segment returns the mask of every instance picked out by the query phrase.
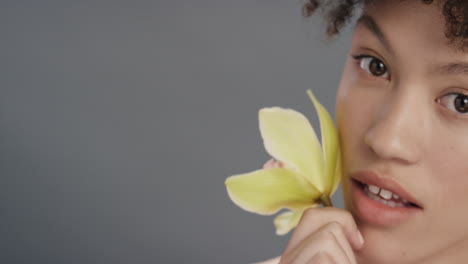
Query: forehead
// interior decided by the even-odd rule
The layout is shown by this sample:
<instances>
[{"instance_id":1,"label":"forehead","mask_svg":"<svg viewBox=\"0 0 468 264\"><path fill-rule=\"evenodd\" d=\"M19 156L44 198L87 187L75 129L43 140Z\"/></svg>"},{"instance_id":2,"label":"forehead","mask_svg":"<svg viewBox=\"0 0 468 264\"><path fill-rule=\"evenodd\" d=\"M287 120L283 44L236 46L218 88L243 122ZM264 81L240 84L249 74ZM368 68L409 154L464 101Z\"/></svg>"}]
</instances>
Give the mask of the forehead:
<instances>
[{"instance_id":1,"label":"forehead","mask_svg":"<svg viewBox=\"0 0 468 264\"><path fill-rule=\"evenodd\" d=\"M364 0L363 14L368 14L376 20L382 29L388 32L398 34L408 39L413 35L425 40L425 46L437 46L437 48L442 48L446 51L467 53L468 49L464 49L464 45L468 47L468 41L458 37L454 42L453 37L448 37L449 31L447 26L453 27L458 25L460 31L461 23L447 23L447 16L453 20L456 14L452 13L447 15L446 5L451 1L441 0L435 0L430 3L426 3L422 0ZM462 1L457 4L464 7L468 12L468 3ZM464 13L460 16L467 16L468 19L468 13ZM465 19L460 17L456 19Z\"/></svg>"},{"instance_id":2,"label":"forehead","mask_svg":"<svg viewBox=\"0 0 468 264\"><path fill-rule=\"evenodd\" d=\"M369 32L376 36L381 40L387 40L385 44L396 49L410 45L420 51L435 52L439 54L444 53L455 55L464 55L468 52L463 52L454 45L446 35L446 21L439 3L427 4L420 0L403 1L399 0L388 1L384 0L379 1L374 1L364 6L363 14L356 24L355 29L358 33L365 31Z\"/></svg>"}]
</instances>

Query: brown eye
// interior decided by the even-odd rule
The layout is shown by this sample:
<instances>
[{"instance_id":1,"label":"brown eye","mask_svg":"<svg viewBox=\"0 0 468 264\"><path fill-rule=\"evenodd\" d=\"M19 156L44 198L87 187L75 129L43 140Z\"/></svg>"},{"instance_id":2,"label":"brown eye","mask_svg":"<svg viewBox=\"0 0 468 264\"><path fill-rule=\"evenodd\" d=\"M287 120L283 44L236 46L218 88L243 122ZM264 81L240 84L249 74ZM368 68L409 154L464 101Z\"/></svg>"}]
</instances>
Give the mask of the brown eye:
<instances>
[{"instance_id":1,"label":"brown eye","mask_svg":"<svg viewBox=\"0 0 468 264\"><path fill-rule=\"evenodd\" d=\"M356 56L352 56L359 61L359 65L361 69L374 76L379 77L388 78L388 72L387 68L383 62L377 58L369 55L360 55Z\"/></svg>"},{"instance_id":2,"label":"brown eye","mask_svg":"<svg viewBox=\"0 0 468 264\"><path fill-rule=\"evenodd\" d=\"M454 107L457 112L462 113L467 113L468 111L468 96L466 96L462 94L458 94L454 101Z\"/></svg>"},{"instance_id":3,"label":"brown eye","mask_svg":"<svg viewBox=\"0 0 468 264\"><path fill-rule=\"evenodd\" d=\"M380 61L376 59L372 59L369 64L369 69L372 74L376 76L380 76L386 73L386 68L384 64Z\"/></svg>"},{"instance_id":4,"label":"brown eye","mask_svg":"<svg viewBox=\"0 0 468 264\"><path fill-rule=\"evenodd\" d=\"M461 114L465 114L468 113L468 96L464 94L460 93L451 93L441 97L443 98L439 101L448 108L453 111Z\"/></svg>"}]
</instances>

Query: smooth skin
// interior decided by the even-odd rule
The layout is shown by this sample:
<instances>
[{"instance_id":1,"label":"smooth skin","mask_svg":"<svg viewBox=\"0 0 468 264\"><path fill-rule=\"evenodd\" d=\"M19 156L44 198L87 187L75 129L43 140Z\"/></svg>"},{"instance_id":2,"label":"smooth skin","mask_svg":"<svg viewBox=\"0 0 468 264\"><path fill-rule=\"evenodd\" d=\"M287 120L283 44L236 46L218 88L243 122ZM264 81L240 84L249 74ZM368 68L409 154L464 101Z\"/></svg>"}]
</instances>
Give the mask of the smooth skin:
<instances>
[{"instance_id":1,"label":"smooth skin","mask_svg":"<svg viewBox=\"0 0 468 264\"><path fill-rule=\"evenodd\" d=\"M351 46L338 90L336 104L337 121L343 155L343 172L342 185L345 209L326 208L310 209L303 216L281 257L264 263L297 264L337 263L342 264L405 264L468 263L468 57L468 53L456 49L444 36L445 20L441 13L439 1L429 5L417 0L404 1L382 0L364 8L364 14L373 19L380 33L366 23L358 22L354 30ZM355 207L351 190L350 175L360 170L370 170L397 183L421 203L423 210L404 221L394 225L376 225L362 219ZM282 166L273 161L265 166Z\"/></svg>"}]
</instances>

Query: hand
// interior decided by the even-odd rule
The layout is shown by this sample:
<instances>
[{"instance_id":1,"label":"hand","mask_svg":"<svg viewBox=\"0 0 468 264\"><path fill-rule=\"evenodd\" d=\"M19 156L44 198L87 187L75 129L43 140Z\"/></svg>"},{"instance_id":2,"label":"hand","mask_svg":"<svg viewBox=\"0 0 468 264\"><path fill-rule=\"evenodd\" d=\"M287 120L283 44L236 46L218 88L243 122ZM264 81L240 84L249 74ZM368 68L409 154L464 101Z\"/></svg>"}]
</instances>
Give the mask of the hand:
<instances>
[{"instance_id":1,"label":"hand","mask_svg":"<svg viewBox=\"0 0 468 264\"><path fill-rule=\"evenodd\" d=\"M364 241L351 214L347 211L340 209L328 207L329 208L312 208L305 211L288 244L281 257L279 264L357 264L353 250L358 250L362 248ZM280 161L270 160L264 166L264 168L281 167L285 166Z\"/></svg>"},{"instance_id":2,"label":"hand","mask_svg":"<svg viewBox=\"0 0 468 264\"><path fill-rule=\"evenodd\" d=\"M280 260L279 264L327 264L357 264L353 250L358 250L363 247L364 242L362 236L358 230L354 220L349 212L341 209L327 207L329 208L312 208L305 211Z\"/></svg>"}]
</instances>

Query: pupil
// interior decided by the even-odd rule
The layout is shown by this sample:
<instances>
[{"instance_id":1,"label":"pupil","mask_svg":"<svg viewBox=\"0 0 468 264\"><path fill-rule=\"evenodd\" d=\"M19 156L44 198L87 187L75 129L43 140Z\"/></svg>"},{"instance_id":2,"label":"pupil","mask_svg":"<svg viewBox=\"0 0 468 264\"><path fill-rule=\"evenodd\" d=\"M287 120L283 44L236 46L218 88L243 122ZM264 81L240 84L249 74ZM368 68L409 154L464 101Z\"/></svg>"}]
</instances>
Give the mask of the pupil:
<instances>
[{"instance_id":1,"label":"pupil","mask_svg":"<svg viewBox=\"0 0 468 264\"><path fill-rule=\"evenodd\" d=\"M375 59L373 59L370 63L370 69L371 73L377 76L383 75L386 71L385 65L380 61Z\"/></svg>"},{"instance_id":2,"label":"pupil","mask_svg":"<svg viewBox=\"0 0 468 264\"><path fill-rule=\"evenodd\" d=\"M467 113L468 111L468 97L460 94L455 99L455 103L454 101L455 108L458 112L463 113Z\"/></svg>"}]
</instances>

